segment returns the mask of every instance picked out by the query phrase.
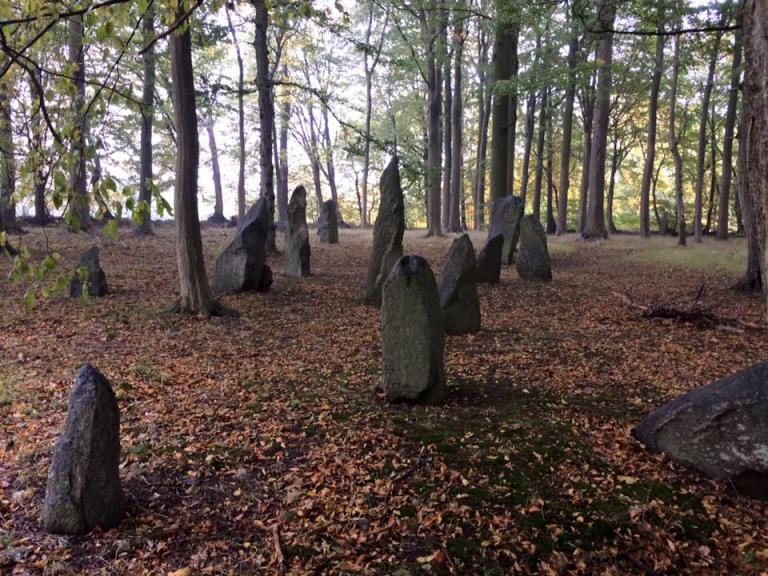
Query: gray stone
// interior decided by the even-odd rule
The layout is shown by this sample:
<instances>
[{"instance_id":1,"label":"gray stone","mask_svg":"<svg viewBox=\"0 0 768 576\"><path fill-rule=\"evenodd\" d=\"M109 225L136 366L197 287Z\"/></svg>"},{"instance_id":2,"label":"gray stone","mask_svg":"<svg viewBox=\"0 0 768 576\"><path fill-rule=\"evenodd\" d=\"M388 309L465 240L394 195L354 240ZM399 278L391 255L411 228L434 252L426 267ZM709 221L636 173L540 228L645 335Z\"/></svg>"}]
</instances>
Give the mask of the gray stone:
<instances>
[{"instance_id":1,"label":"gray stone","mask_svg":"<svg viewBox=\"0 0 768 576\"><path fill-rule=\"evenodd\" d=\"M85 269L87 277L87 290L89 295L95 297L100 297L105 296L108 292L108 286L104 271L100 268L99 248L94 246L82 254L78 267ZM81 298L83 290L83 280L78 269L72 277L70 281L70 297L75 298Z\"/></svg>"},{"instance_id":2,"label":"gray stone","mask_svg":"<svg viewBox=\"0 0 768 576\"><path fill-rule=\"evenodd\" d=\"M307 195L304 186L298 186L293 192L287 208L287 217L285 233L286 245L286 273L292 276L301 277L310 275L310 256L311 252L309 240L309 234L306 219Z\"/></svg>"},{"instance_id":3,"label":"gray stone","mask_svg":"<svg viewBox=\"0 0 768 576\"><path fill-rule=\"evenodd\" d=\"M738 373L692 391L669 402L642 420L633 431L634 436L651 452L664 452L674 461L699 470L715 479L731 481L739 491L757 498L768 499L768 363L760 363Z\"/></svg>"},{"instance_id":4,"label":"gray stone","mask_svg":"<svg viewBox=\"0 0 768 576\"><path fill-rule=\"evenodd\" d=\"M368 304L377 306L381 304L383 285L393 267L403 254L402 241L405 229L404 200L400 180L398 157L394 156L380 177L380 203L373 233L373 244L365 288L364 301Z\"/></svg>"},{"instance_id":5,"label":"gray stone","mask_svg":"<svg viewBox=\"0 0 768 576\"><path fill-rule=\"evenodd\" d=\"M47 531L53 533L77 534L88 531L97 526L107 529L117 526L124 515L124 500L119 477L120 448L119 427L119 410L116 398L110 384L105 377L89 364L85 364L79 369L69 403L67 417L64 429L54 448L48 475L44 507L44 524Z\"/></svg>"},{"instance_id":6,"label":"gray stone","mask_svg":"<svg viewBox=\"0 0 768 576\"><path fill-rule=\"evenodd\" d=\"M262 197L247 212L232 241L219 256L216 262L213 280L213 289L220 293L234 293L248 290L267 291L272 282L271 270L265 264L267 252L267 240L272 224L268 201Z\"/></svg>"},{"instance_id":7,"label":"gray stone","mask_svg":"<svg viewBox=\"0 0 768 576\"><path fill-rule=\"evenodd\" d=\"M516 266L518 274L522 279L543 281L548 282L552 280L552 274L545 231L539 220L532 215L528 215L522 218L520 229L520 246L516 261Z\"/></svg>"},{"instance_id":8,"label":"gray stone","mask_svg":"<svg viewBox=\"0 0 768 576\"><path fill-rule=\"evenodd\" d=\"M484 247L480 252L477 258L477 283L499 283L502 265L502 252L504 244L504 237L501 233L489 238Z\"/></svg>"},{"instance_id":9,"label":"gray stone","mask_svg":"<svg viewBox=\"0 0 768 576\"><path fill-rule=\"evenodd\" d=\"M443 316L445 332L451 335L456 335L479 332L481 325L480 306L476 283L477 271L476 258L474 248L468 234L464 234L453 241L444 266L438 290Z\"/></svg>"},{"instance_id":10,"label":"gray stone","mask_svg":"<svg viewBox=\"0 0 768 576\"><path fill-rule=\"evenodd\" d=\"M328 200L323 203L320 210L320 216L318 224L318 234L322 243L336 244L339 242L338 231L339 227L338 220L337 205L334 200Z\"/></svg>"},{"instance_id":11,"label":"gray stone","mask_svg":"<svg viewBox=\"0 0 768 576\"><path fill-rule=\"evenodd\" d=\"M491 221L488 236L489 241L495 236L500 234L504 236L504 243L502 251L502 264L509 265L514 263L516 249L520 232L520 222L523 216L524 208L524 203L520 197L514 196L509 196L497 200L492 204L491 215Z\"/></svg>"},{"instance_id":12,"label":"gray stone","mask_svg":"<svg viewBox=\"0 0 768 576\"><path fill-rule=\"evenodd\" d=\"M428 403L439 402L446 396L446 380L444 366L445 333L436 282L433 274L426 260L417 256L404 256L396 262L383 286L382 322L383 386L387 402L412 401Z\"/></svg>"}]
</instances>

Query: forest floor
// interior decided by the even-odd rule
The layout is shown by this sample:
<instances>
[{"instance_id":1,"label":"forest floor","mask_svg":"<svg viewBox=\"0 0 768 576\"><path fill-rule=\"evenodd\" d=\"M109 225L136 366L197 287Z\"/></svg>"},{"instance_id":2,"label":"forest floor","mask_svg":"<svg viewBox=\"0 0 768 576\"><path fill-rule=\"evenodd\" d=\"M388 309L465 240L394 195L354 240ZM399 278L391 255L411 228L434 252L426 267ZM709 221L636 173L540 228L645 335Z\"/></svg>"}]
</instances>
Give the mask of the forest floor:
<instances>
[{"instance_id":1,"label":"forest floor","mask_svg":"<svg viewBox=\"0 0 768 576\"><path fill-rule=\"evenodd\" d=\"M704 300L723 316L759 323L765 310L760 299L730 291L744 264L743 240L674 249L674 238L643 241L629 235L587 244L570 237L550 240L555 281L547 285L522 282L512 267L503 271L501 284L479 286L484 328L475 336L449 337L445 353L450 395L444 406L386 405L380 386L379 311L359 303L370 246L370 232L342 231L340 245L320 245L312 231L312 278L294 279L282 275L279 256L272 263L276 278L270 293L229 296L224 301L241 312L241 318L208 319L159 313L177 294L173 228L165 225L156 237L109 240L49 229L47 243L72 268L82 250L98 242L112 294L86 303L63 298L40 300L32 312L22 308L24 287L7 283L10 260L0 258L0 573L97 574L546 574L768 574L768 506L644 450L629 434L641 417L671 397L766 359L768 334L721 331L644 318L616 295L624 294L639 302L688 300L705 284ZM41 511L51 447L61 429L76 368L89 360L113 382L122 412L122 478L129 514L118 529L71 539L44 534ZM438 274L451 239L426 239L414 230L405 237L406 252L424 255ZM233 233L231 229L204 230L208 270ZM46 241L39 230L22 239L40 257ZM479 250L483 236L472 235Z\"/></svg>"}]
</instances>

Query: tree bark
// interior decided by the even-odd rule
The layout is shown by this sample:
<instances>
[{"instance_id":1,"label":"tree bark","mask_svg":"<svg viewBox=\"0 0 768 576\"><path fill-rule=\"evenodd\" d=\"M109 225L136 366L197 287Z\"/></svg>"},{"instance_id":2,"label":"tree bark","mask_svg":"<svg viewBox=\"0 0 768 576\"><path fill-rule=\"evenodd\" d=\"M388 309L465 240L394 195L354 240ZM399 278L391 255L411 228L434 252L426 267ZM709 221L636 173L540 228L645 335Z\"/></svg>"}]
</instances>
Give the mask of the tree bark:
<instances>
[{"instance_id":1,"label":"tree bark","mask_svg":"<svg viewBox=\"0 0 768 576\"><path fill-rule=\"evenodd\" d=\"M0 102L0 231L11 233L19 231L16 219L16 207L13 197L15 193L16 175L15 147L13 137L12 110L10 104L10 98L5 95L13 94L13 85L8 86L4 81L1 92L5 96Z\"/></svg>"},{"instance_id":2,"label":"tree bark","mask_svg":"<svg viewBox=\"0 0 768 576\"><path fill-rule=\"evenodd\" d=\"M277 196L278 206L278 222L284 226L287 221L288 195L289 188L288 181L288 131L291 114L291 104L289 99L285 97L280 113L279 151L278 178ZM286 74L286 70L284 67L284 77Z\"/></svg>"},{"instance_id":3,"label":"tree bark","mask_svg":"<svg viewBox=\"0 0 768 576\"><path fill-rule=\"evenodd\" d=\"M453 78L454 82L451 113L452 135L452 150L450 206L447 231L451 233L458 233L462 231L462 204L464 191L463 170L463 71L463 59L464 37L463 19L459 19L454 28L454 69ZM459 7L464 8L463 2Z\"/></svg>"},{"instance_id":4,"label":"tree bark","mask_svg":"<svg viewBox=\"0 0 768 576\"><path fill-rule=\"evenodd\" d=\"M238 210L238 223L242 222L244 218L246 210L245 181L245 124L244 101L244 66L240 47L235 28L232 22L229 3L226 7L227 22L235 49L238 67L238 176L237 194Z\"/></svg>"},{"instance_id":5,"label":"tree bark","mask_svg":"<svg viewBox=\"0 0 768 576\"><path fill-rule=\"evenodd\" d=\"M718 178L717 177L717 141L716 118L716 109L715 104L713 101L711 105L710 122L710 186L708 206L705 226L703 232L706 236L711 233L715 200L717 193Z\"/></svg>"},{"instance_id":6,"label":"tree bark","mask_svg":"<svg viewBox=\"0 0 768 576\"><path fill-rule=\"evenodd\" d=\"M723 144L722 165L717 229L716 234L717 239L724 240L728 239L729 203L732 174L732 162L733 146L741 71L742 49L742 30L738 29L735 33L733 48L733 56L731 72L731 83L725 121L725 132Z\"/></svg>"},{"instance_id":7,"label":"tree bark","mask_svg":"<svg viewBox=\"0 0 768 576\"><path fill-rule=\"evenodd\" d=\"M328 117L328 106L322 105L323 132L325 163L325 174L328 182L332 200L335 202L336 206L338 224L343 226L346 225L343 218L338 198L338 193L336 179L335 167L333 155L333 148L330 135L330 129Z\"/></svg>"},{"instance_id":8,"label":"tree bark","mask_svg":"<svg viewBox=\"0 0 768 576\"><path fill-rule=\"evenodd\" d=\"M310 152L309 156L310 160L317 203L318 203L318 219L321 213L323 201L320 162L319 158L317 134L315 127L314 110L312 102L308 102L307 105L309 119L310 141Z\"/></svg>"},{"instance_id":9,"label":"tree bark","mask_svg":"<svg viewBox=\"0 0 768 576\"><path fill-rule=\"evenodd\" d=\"M488 53L489 47L487 38L482 34L479 40L478 75L479 90L478 97L479 120L475 186L474 191L474 227L476 231L484 227L486 166L487 154L488 130L491 113L491 105L493 92L491 87L487 83L486 67L488 63Z\"/></svg>"},{"instance_id":10,"label":"tree bark","mask_svg":"<svg viewBox=\"0 0 768 576\"><path fill-rule=\"evenodd\" d=\"M657 129L658 103L663 67L665 38L662 34L656 37L655 56L648 110L647 152L641 185L640 204L640 236L646 238L650 236L650 194L655 166ZM665 6L665 0L657 0L657 19L659 26L663 27Z\"/></svg>"},{"instance_id":11,"label":"tree bark","mask_svg":"<svg viewBox=\"0 0 768 576\"><path fill-rule=\"evenodd\" d=\"M430 0L427 14L423 17L426 24L424 33L426 49L428 114L427 129L428 140L427 153L427 210L428 225L427 236L442 236L441 221L441 145L441 136L440 132L442 103L442 87L440 69L435 46L438 34L438 16L437 4L436 0Z\"/></svg>"},{"instance_id":12,"label":"tree bark","mask_svg":"<svg viewBox=\"0 0 768 576\"><path fill-rule=\"evenodd\" d=\"M592 83L585 87L584 107L583 116L583 136L582 169L579 196L578 227L579 234L582 234L585 228L587 219L587 199L589 187L589 178L592 155L592 140L595 100L594 99L594 87Z\"/></svg>"},{"instance_id":13,"label":"tree bark","mask_svg":"<svg viewBox=\"0 0 768 576\"><path fill-rule=\"evenodd\" d=\"M259 154L260 176L260 196L268 200L272 221L271 226L272 230L269 236L267 249L269 253L274 252L275 248L274 221L275 203L273 165L272 157L274 114L274 107L268 57L268 44L267 37L269 17L266 0L252 0L255 11L255 25L254 46L256 58L256 78L259 106L260 134Z\"/></svg>"},{"instance_id":14,"label":"tree bark","mask_svg":"<svg viewBox=\"0 0 768 576\"><path fill-rule=\"evenodd\" d=\"M619 147L618 140L618 134L615 134L613 140L610 172L609 177L609 183L607 199L607 217L608 233L613 234L619 232L614 222L613 213L615 186L616 177L621 159L622 152Z\"/></svg>"},{"instance_id":15,"label":"tree bark","mask_svg":"<svg viewBox=\"0 0 768 576\"><path fill-rule=\"evenodd\" d=\"M220 167L219 163L218 152L214 128L214 122L212 118L208 118L206 125L206 129L208 137L211 159L213 178L215 196L214 207L214 212L211 218L212 221L221 223L226 220L223 213L223 196Z\"/></svg>"},{"instance_id":16,"label":"tree bark","mask_svg":"<svg viewBox=\"0 0 768 576\"><path fill-rule=\"evenodd\" d=\"M70 232L90 231L92 227L87 186L86 161L86 148L84 135L86 119L84 114L85 100L85 64L83 44L84 31L82 14L68 19L68 38L69 62L74 65L73 80L75 91L75 95L72 101L73 113L77 127L71 152L73 157L69 177L69 228Z\"/></svg>"},{"instance_id":17,"label":"tree bark","mask_svg":"<svg viewBox=\"0 0 768 576\"><path fill-rule=\"evenodd\" d=\"M740 143L737 156L737 190L743 218L747 244L747 262L745 274L733 288L739 291L753 293L758 293L762 291L761 262L761 252L759 232L760 228L759 213L753 203L753 196L750 192L747 185L749 168L747 158L748 146L743 144L748 129L745 124L748 115L742 114L740 121L739 133Z\"/></svg>"},{"instance_id":18,"label":"tree bark","mask_svg":"<svg viewBox=\"0 0 768 576\"><path fill-rule=\"evenodd\" d=\"M587 239L604 238L608 236L605 225L604 208L606 154L610 109L610 98L612 82L611 70L613 50L613 32L602 32L596 55L598 68L595 101L595 112L589 176L589 188L587 200L587 219L582 236ZM611 30L615 21L616 3L611 0L601 0L598 6L598 19L604 29Z\"/></svg>"},{"instance_id":19,"label":"tree bark","mask_svg":"<svg viewBox=\"0 0 768 576\"><path fill-rule=\"evenodd\" d=\"M34 72L36 81L30 78L30 93L32 98L31 119L31 151L33 155L34 175L34 199L35 209L34 222L38 225L44 225L49 222L50 218L47 210L45 192L48 176L45 166L44 149L44 138L46 129L40 104L40 99L42 95L38 89L38 85L42 86L42 73L39 69Z\"/></svg>"},{"instance_id":20,"label":"tree bark","mask_svg":"<svg viewBox=\"0 0 768 576\"><path fill-rule=\"evenodd\" d=\"M453 159L452 153L453 139L452 132L453 128L452 117L453 98L452 85L451 57L447 48L447 24L443 24L442 44L446 47L441 50L443 62L443 152L442 185L441 224L443 231L448 231L451 206L451 192L452 188L451 181L453 173L452 169Z\"/></svg>"},{"instance_id":21,"label":"tree bark","mask_svg":"<svg viewBox=\"0 0 768 576\"><path fill-rule=\"evenodd\" d=\"M524 150L523 157L520 196L525 204L526 201L530 170L530 159L535 128L535 112L537 96L533 89L529 94L526 101L526 113L524 123Z\"/></svg>"},{"instance_id":22,"label":"tree bark","mask_svg":"<svg viewBox=\"0 0 768 576\"><path fill-rule=\"evenodd\" d=\"M554 159L554 148L552 128L552 120L550 115L548 120L547 131L547 154L546 165L547 187L546 222L546 230L547 234L555 234L557 230L557 223L554 216L555 211L553 203L557 201L554 179L553 169Z\"/></svg>"},{"instance_id":23,"label":"tree bark","mask_svg":"<svg viewBox=\"0 0 768 576\"><path fill-rule=\"evenodd\" d=\"M540 220L543 175L545 163L545 146L546 136L548 88L543 88L540 100L539 121L536 152L537 155L536 162L532 213L537 220Z\"/></svg>"},{"instance_id":24,"label":"tree bark","mask_svg":"<svg viewBox=\"0 0 768 576\"><path fill-rule=\"evenodd\" d=\"M153 142L154 98L156 75L156 61L154 44L143 54L143 84L141 108L140 165L139 188L138 200L139 204L137 208L142 216L142 220L136 227L136 232L140 234L152 234L152 196L151 183L153 179ZM155 38L155 30L154 25L155 11L154 4L151 3L148 7L143 19L143 41L146 46Z\"/></svg>"},{"instance_id":25,"label":"tree bark","mask_svg":"<svg viewBox=\"0 0 768 576\"><path fill-rule=\"evenodd\" d=\"M578 43L578 35L574 17L569 8L570 36L567 60L568 72L568 78L566 87L562 121L563 129L562 136L560 166L560 188L558 194L557 227L556 234L559 236L567 232L568 196L570 185L570 171L574 104L576 91L576 74Z\"/></svg>"},{"instance_id":26,"label":"tree bark","mask_svg":"<svg viewBox=\"0 0 768 576\"><path fill-rule=\"evenodd\" d=\"M679 135L676 128L676 103L680 64L681 36L677 34L675 38L672 75L670 91L669 118L669 135L670 149L673 157L675 169L675 177L676 216L678 239L678 243L681 247L686 245L686 227L683 194L683 162L679 147Z\"/></svg>"}]
</instances>

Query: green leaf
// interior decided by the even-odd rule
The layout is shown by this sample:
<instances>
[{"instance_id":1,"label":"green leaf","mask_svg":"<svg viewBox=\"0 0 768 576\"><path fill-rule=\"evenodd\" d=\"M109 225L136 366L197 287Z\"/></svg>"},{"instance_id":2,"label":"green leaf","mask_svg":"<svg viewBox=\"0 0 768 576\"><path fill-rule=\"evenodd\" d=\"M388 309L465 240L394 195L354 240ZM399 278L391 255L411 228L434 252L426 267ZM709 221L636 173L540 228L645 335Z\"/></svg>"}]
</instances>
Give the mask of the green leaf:
<instances>
[{"instance_id":1,"label":"green leaf","mask_svg":"<svg viewBox=\"0 0 768 576\"><path fill-rule=\"evenodd\" d=\"M23 302L24 300L24 306L26 310L30 311L35 308L36 302L36 298L35 294L34 289L30 289L25 292Z\"/></svg>"}]
</instances>

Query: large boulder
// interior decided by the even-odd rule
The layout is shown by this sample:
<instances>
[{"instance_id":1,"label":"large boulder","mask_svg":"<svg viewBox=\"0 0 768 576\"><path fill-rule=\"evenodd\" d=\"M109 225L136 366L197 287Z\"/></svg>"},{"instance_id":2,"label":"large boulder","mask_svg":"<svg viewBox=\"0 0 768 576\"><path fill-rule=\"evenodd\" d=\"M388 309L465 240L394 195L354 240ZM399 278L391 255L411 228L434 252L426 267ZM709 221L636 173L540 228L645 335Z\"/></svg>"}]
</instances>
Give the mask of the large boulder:
<instances>
[{"instance_id":1,"label":"large boulder","mask_svg":"<svg viewBox=\"0 0 768 576\"><path fill-rule=\"evenodd\" d=\"M676 398L649 415L633 430L633 434L649 451L666 453L672 460L699 470L715 479L731 481L742 493L768 500L768 363L761 363Z\"/></svg>"},{"instance_id":2,"label":"large boulder","mask_svg":"<svg viewBox=\"0 0 768 576\"><path fill-rule=\"evenodd\" d=\"M457 335L478 332L481 326L480 307L476 281L477 273L476 258L474 248L468 234L464 234L452 242L442 274L438 291L443 314L445 333L452 335Z\"/></svg>"},{"instance_id":3,"label":"large boulder","mask_svg":"<svg viewBox=\"0 0 768 576\"><path fill-rule=\"evenodd\" d=\"M320 208L320 216L318 224L318 234L322 243L336 244L339 242L338 231L339 227L338 220L337 204L333 199L323 202Z\"/></svg>"},{"instance_id":4,"label":"large boulder","mask_svg":"<svg viewBox=\"0 0 768 576\"><path fill-rule=\"evenodd\" d=\"M373 233L373 245L370 259L364 296L364 302L377 306L381 304L381 291L383 285L394 265L403 255L402 241L405 229L404 200L400 180L398 157L394 155L389 164L381 175L379 188L380 192L380 203Z\"/></svg>"},{"instance_id":5,"label":"large boulder","mask_svg":"<svg viewBox=\"0 0 768 576\"><path fill-rule=\"evenodd\" d=\"M70 283L70 297L75 298L79 298L82 296L84 284L84 276L87 283L87 291L89 296L98 297L105 296L108 292L108 286L105 273L100 267L99 248L94 246L82 254L79 262L78 269L71 278Z\"/></svg>"},{"instance_id":6,"label":"large boulder","mask_svg":"<svg viewBox=\"0 0 768 576\"><path fill-rule=\"evenodd\" d=\"M477 258L477 283L499 283L502 266L502 253L505 239L501 233L489 238L484 247L480 252Z\"/></svg>"},{"instance_id":7,"label":"large boulder","mask_svg":"<svg viewBox=\"0 0 768 576\"><path fill-rule=\"evenodd\" d=\"M435 278L426 260L418 256L404 256L396 262L383 286L382 320L383 386L387 402L412 401L431 403L442 401L446 394L446 381L444 365L445 334L437 287Z\"/></svg>"},{"instance_id":8,"label":"large boulder","mask_svg":"<svg viewBox=\"0 0 768 576\"><path fill-rule=\"evenodd\" d=\"M272 224L268 201L262 197L247 212L232 241L219 256L216 262L213 280L213 289L220 293L233 293L249 290L267 291L272 281L271 271L265 263L267 252L267 242Z\"/></svg>"},{"instance_id":9,"label":"large boulder","mask_svg":"<svg viewBox=\"0 0 768 576\"><path fill-rule=\"evenodd\" d=\"M552 280L552 274L545 230L537 218L532 215L523 216L520 227L520 245L516 260L516 266L518 274L522 279L543 281L548 282Z\"/></svg>"},{"instance_id":10,"label":"large boulder","mask_svg":"<svg viewBox=\"0 0 768 576\"><path fill-rule=\"evenodd\" d=\"M500 234L504 236L504 242L502 252L502 263L508 265L514 263L516 249L520 232L520 222L523 216L524 208L524 202L520 197L514 196L509 196L497 200L493 202L491 210L491 221L488 236L489 241L495 236Z\"/></svg>"},{"instance_id":11,"label":"large boulder","mask_svg":"<svg viewBox=\"0 0 768 576\"><path fill-rule=\"evenodd\" d=\"M306 220L307 194L304 186L298 186L293 192L287 208L287 220L285 229L286 249L286 273L292 276L301 277L310 275L310 248L308 227Z\"/></svg>"},{"instance_id":12,"label":"large boulder","mask_svg":"<svg viewBox=\"0 0 768 576\"><path fill-rule=\"evenodd\" d=\"M119 477L120 450L119 427L119 409L115 395L108 380L88 363L79 369L70 399L65 427L54 448L48 475L44 506L44 524L47 531L53 533L76 534L88 531L97 526L107 529L117 526L124 515L124 500Z\"/></svg>"}]
</instances>

